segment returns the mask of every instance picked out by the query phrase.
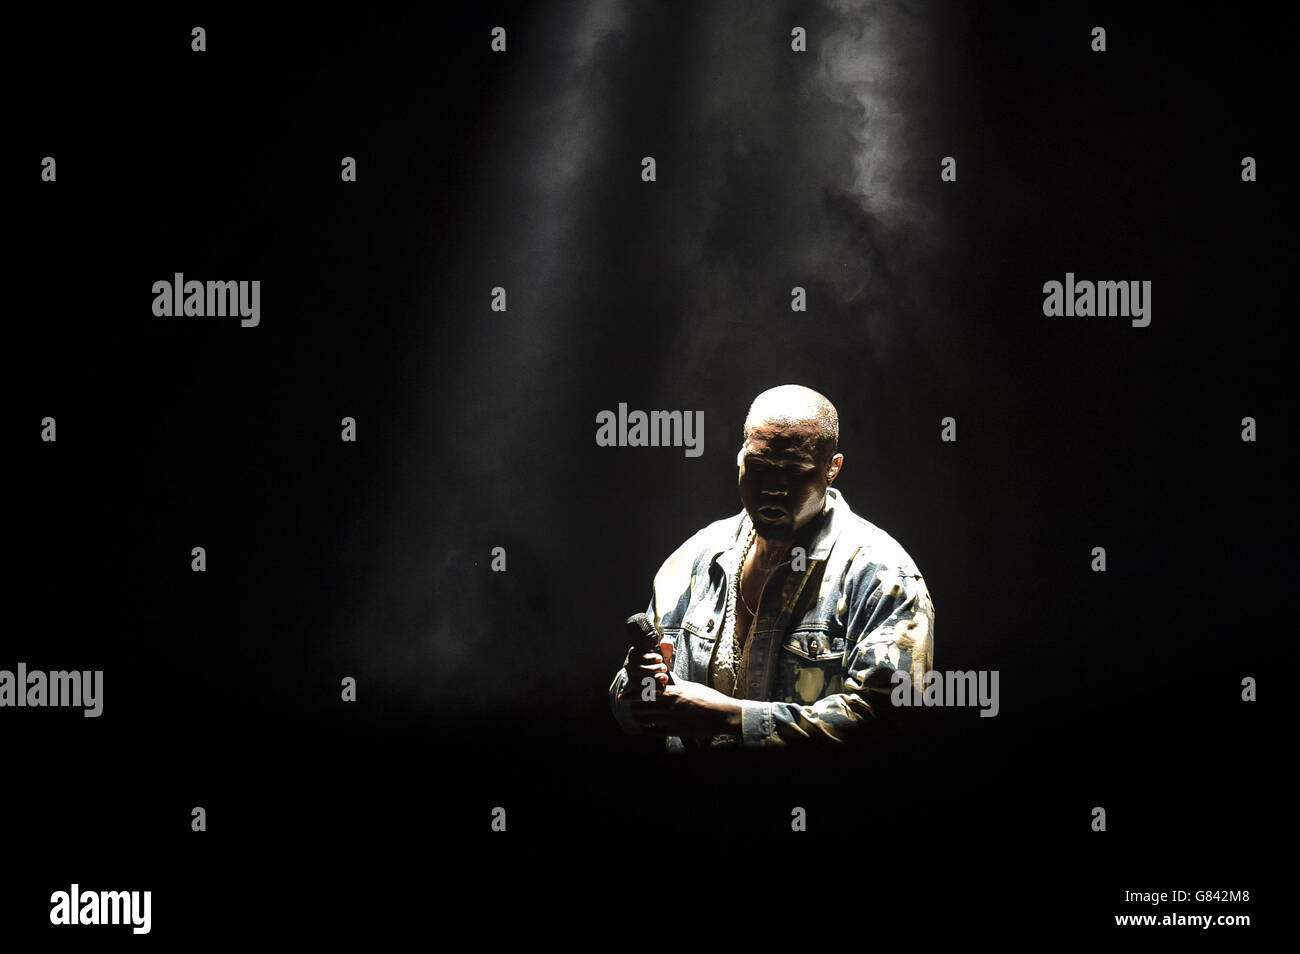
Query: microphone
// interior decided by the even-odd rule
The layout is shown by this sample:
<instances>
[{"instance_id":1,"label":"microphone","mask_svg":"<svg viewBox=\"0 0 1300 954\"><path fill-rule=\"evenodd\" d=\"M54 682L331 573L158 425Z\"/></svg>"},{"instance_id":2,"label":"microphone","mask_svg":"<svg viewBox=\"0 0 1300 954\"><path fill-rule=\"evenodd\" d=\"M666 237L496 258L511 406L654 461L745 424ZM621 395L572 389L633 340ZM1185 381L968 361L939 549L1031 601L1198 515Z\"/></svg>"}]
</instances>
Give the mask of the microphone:
<instances>
[{"instance_id":1,"label":"microphone","mask_svg":"<svg viewBox=\"0 0 1300 954\"><path fill-rule=\"evenodd\" d=\"M648 653L658 653L660 649L658 635L652 623L646 614L642 612L629 617L626 621L626 630L632 646L639 652Z\"/></svg>"},{"instance_id":2,"label":"microphone","mask_svg":"<svg viewBox=\"0 0 1300 954\"><path fill-rule=\"evenodd\" d=\"M645 653L662 653L658 634L653 624L645 613L637 613L627 619L625 624L626 632L635 651ZM695 739L683 738L680 742L685 749L694 750L698 747ZM673 684L674 680L670 670L667 675L667 684Z\"/></svg>"},{"instance_id":3,"label":"microphone","mask_svg":"<svg viewBox=\"0 0 1300 954\"><path fill-rule=\"evenodd\" d=\"M634 653L648 653L663 654L659 636L653 624L645 613L637 613L627 619L625 625L626 633L631 642ZM670 670L666 675L665 685L673 684L674 680Z\"/></svg>"}]
</instances>

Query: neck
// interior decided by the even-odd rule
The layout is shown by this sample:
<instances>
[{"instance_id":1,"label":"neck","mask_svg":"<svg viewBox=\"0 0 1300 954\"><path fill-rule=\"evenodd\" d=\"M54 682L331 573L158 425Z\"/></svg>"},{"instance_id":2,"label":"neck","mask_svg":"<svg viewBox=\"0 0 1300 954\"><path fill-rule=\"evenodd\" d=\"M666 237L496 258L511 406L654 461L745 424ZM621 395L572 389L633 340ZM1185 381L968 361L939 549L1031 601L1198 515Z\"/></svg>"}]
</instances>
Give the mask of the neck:
<instances>
[{"instance_id":1,"label":"neck","mask_svg":"<svg viewBox=\"0 0 1300 954\"><path fill-rule=\"evenodd\" d=\"M756 535L754 557L758 564L765 569L773 567L782 561L792 542L788 540L781 541L771 540Z\"/></svg>"}]
</instances>

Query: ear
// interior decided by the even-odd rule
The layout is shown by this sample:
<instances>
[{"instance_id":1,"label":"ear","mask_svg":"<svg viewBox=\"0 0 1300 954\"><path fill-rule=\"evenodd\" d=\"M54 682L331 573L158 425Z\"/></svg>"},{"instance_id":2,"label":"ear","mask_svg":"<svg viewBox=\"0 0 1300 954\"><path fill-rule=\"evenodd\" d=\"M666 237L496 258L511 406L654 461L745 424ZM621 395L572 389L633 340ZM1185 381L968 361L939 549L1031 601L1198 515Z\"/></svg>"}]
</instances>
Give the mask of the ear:
<instances>
[{"instance_id":1,"label":"ear","mask_svg":"<svg viewBox=\"0 0 1300 954\"><path fill-rule=\"evenodd\" d=\"M837 453L832 457L827 470L827 481L828 485L832 483L842 467L844 459L843 454Z\"/></svg>"}]
</instances>

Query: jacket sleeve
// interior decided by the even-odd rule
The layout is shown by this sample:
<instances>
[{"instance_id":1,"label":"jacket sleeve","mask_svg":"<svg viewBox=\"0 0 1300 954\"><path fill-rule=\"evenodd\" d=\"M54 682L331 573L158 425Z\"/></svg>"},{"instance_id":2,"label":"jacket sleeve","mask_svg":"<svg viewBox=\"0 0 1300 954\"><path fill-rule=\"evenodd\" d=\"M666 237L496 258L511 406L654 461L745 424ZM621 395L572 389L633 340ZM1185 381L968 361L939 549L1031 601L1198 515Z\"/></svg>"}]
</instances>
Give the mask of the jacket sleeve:
<instances>
[{"instance_id":1,"label":"jacket sleeve","mask_svg":"<svg viewBox=\"0 0 1300 954\"><path fill-rule=\"evenodd\" d=\"M618 700L618 696L626 684L627 680L626 669L620 665L608 690L610 707L615 719L626 732L634 734L648 735L630 718L630 708L627 702ZM657 620L655 613L655 601L653 596L646 612L651 620Z\"/></svg>"},{"instance_id":2,"label":"jacket sleeve","mask_svg":"<svg viewBox=\"0 0 1300 954\"><path fill-rule=\"evenodd\" d=\"M920 683L932 665L934 610L926 584L915 568L905 563L892 565L869 564L853 590L846 623L850 646L845 656L843 692L826 696L809 706L778 702L742 701L742 742L747 745L784 745L818 741L842 743L871 730L897 724L898 710L890 703L895 670L908 671L914 682Z\"/></svg>"}]
</instances>

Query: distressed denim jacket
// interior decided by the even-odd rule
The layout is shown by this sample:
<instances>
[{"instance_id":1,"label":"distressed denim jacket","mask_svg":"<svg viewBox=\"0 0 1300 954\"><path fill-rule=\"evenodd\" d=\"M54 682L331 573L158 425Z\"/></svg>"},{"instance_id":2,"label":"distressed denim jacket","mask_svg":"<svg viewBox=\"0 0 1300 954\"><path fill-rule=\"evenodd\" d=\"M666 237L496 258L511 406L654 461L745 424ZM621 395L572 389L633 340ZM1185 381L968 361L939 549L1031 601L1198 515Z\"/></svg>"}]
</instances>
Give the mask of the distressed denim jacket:
<instances>
[{"instance_id":1,"label":"distressed denim jacket","mask_svg":"<svg viewBox=\"0 0 1300 954\"><path fill-rule=\"evenodd\" d=\"M765 587L750 634L745 683L735 694L743 702L741 742L747 745L782 745L817 740L843 743L891 718L894 670L906 671L916 685L932 667L934 608L924 580L905 550L888 534L852 512L842 494L829 487L825 512L795 545L806 548L805 568L790 560L777 569ZM730 580L726 568L735 566L752 524L743 509L738 515L711 523L682 544L664 563L655 578L648 614L662 637L673 640L673 678L711 685L711 660L723 626ZM639 732L619 694L627 679L621 667L608 691L614 716L628 732ZM669 750L684 749L683 739L668 737Z\"/></svg>"}]
</instances>

